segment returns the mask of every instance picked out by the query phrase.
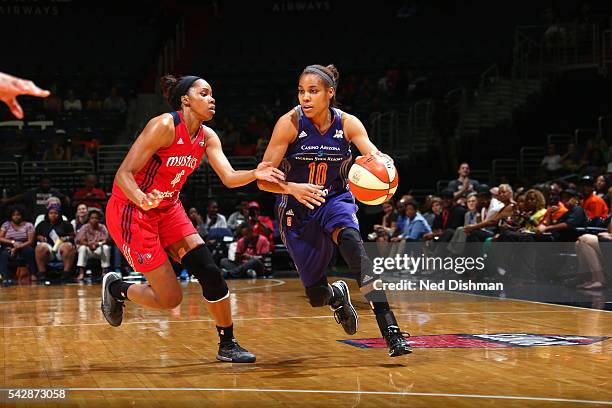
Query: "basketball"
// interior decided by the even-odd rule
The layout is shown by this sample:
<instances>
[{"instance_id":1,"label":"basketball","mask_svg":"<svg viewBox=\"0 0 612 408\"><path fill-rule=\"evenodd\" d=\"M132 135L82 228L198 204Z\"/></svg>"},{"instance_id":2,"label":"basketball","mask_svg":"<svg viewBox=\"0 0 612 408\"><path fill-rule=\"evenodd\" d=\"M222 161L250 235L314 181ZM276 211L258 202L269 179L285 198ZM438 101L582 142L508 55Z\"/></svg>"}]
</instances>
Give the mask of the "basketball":
<instances>
[{"instance_id":1,"label":"basketball","mask_svg":"<svg viewBox=\"0 0 612 408\"><path fill-rule=\"evenodd\" d=\"M356 199L365 204L370 205L379 205L389 200L397 190L399 178L398 173L392 161L381 159L377 157L369 155L359 157L351 167L348 178L349 188Z\"/></svg>"}]
</instances>

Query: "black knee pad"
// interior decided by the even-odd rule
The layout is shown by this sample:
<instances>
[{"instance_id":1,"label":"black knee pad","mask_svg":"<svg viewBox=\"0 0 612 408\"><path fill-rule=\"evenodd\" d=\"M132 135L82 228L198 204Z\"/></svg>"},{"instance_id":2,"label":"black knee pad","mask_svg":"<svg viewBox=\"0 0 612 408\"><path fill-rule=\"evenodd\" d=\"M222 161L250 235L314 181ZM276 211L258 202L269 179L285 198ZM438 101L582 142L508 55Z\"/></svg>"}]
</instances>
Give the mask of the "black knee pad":
<instances>
[{"instance_id":1,"label":"black knee pad","mask_svg":"<svg viewBox=\"0 0 612 408\"><path fill-rule=\"evenodd\" d=\"M328 283L326 278L322 277L316 284L306 288L305 289L306 294L312 307L319 307L323 306L328 305L333 295L333 292Z\"/></svg>"},{"instance_id":2,"label":"black knee pad","mask_svg":"<svg viewBox=\"0 0 612 408\"><path fill-rule=\"evenodd\" d=\"M208 249L203 245L193 249L184 255L181 261L182 265L193 275L197 278L202 288L204 298L210 302L214 302L222 300L229 296L229 290L224 278L220 269L215 263Z\"/></svg>"},{"instance_id":3,"label":"black knee pad","mask_svg":"<svg viewBox=\"0 0 612 408\"><path fill-rule=\"evenodd\" d=\"M341 254L349 267L349 271L352 277L357 280L359 287L367 284L374 280L375 275L372 273L373 267L373 263L366 253L359 231L353 228L345 228L338 234L338 247Z\"/></svg>"}]
</instances>

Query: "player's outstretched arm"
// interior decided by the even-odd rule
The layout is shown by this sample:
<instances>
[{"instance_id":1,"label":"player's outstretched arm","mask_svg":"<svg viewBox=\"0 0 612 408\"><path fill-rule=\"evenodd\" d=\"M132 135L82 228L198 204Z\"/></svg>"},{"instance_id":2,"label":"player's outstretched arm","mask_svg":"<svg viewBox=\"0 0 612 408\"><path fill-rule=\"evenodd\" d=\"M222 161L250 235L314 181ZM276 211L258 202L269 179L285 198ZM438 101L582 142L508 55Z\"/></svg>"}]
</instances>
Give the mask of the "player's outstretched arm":
<instances>
[{"instance_id":1,"label":"player's outstretched arm","mask_svg":"<svg viewBox=\"0 0 612 408\"><path fill-rule=\"evenodd\" d=\"M277 184L284 181L284 173L264 160L254 170L234 170L224 153L218 136L211 128L205 128L208 133L207 142L206 153L209 162L211 166L226 187L233 188L243 186L255 180L261 181L265 181L271 184Z\"/></svg>"},{"instance_id":2,"label":"player's outstretched arm","mask_svg":"<svg viewBox=\"0 0 612 408\"><path fill-rule=\"evenodd\" d=\"M32 81L18 78L4 73L0 72L0 100L6 104L14 115L19 119L23 119L23 111L16 98L20 95L28 95L40 97L45 97L49 96L50 92L42 89L35 85Z\"/></svg>"},{"instance_id":3,"label":"player's outstretched arm","mask_svg":"<svg viewBox=\"0 0 612 408\"><path fill-rule=\"evenodd\" d=\"M369 138L366 130L363 124L356 116L345 113L346 117L343 124L344 131L348 141L354 144L362 155L373 155L378 156L384 159L392 160L389 156L379 151Z\"/></svg>"},{"instance_id":4,"label":"player's outstretched arm","mask_svg":"<svg viewBox=\"0 0 612 408\"><path fill-rule=\"evenodd\" d=\"M152 118L132 146L118 170L115 177L115 181L119 187L127 197L142 209L147 210L157 207L163 198L160 192L155 190L147 194L140 189L135 179L134 175L143 168L150 159L159 149L169 146L173 141L175 136L173 119L170 114L165 114Z\"/></svg>"},{"instance_id":5,"label":"player's outstretched arm","mask_svg":"<svg viewBox=\"0 0 612 408\"><path fill-rule=\"evenodd\" d=\"M314 205L319 206L325 202L323 190L323 186L305 183L282 182L274 184L264 181L258 181L258 186L261 190L279 194L288 194L292 195L301 203L310 209L314 209ZM282 116L277 122L273 131L271 139L264 154L263 160L270 163L273 167L278 167L285 154L290 143L291 143L297 132L296 124L294 124L291 112Z\"/></svg>"}]
</instances>

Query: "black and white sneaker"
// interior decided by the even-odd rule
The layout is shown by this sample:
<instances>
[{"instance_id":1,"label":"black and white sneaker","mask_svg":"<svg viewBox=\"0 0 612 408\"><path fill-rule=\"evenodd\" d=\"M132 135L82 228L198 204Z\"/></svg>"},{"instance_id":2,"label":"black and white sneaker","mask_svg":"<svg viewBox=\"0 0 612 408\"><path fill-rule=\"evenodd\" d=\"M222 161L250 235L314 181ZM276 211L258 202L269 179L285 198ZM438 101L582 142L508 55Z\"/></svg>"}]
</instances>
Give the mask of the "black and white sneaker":
<instances>
[{"instance_id":1,"label":"black and white sneaker","mask_svg":"<svg viewBox=\"0 0 612 408\"><path fill-rule=\"evenodd\" d=\"M389 348L389 356L392 357L399 356L412 353L412 350L407 341L405 336L410 337L409 333L401 332L398 326L389 326L387 334L384 338Z\"/></svg>"},{"instance_id":2,"label":"black and white sneaker","mask_svg":"<svg viewBox=\"0 0 612 408\"><path fill-rule=\"evenodd\" d=\"M342 297L336 297L334 304L330 306L331 309L334 313L334 317L337 323L342 325L345 332L350 335L354 335L357 331L358 323L358 316L356 311L351 302L348 286L345 282L340 280L333 283L331 286L336 288L342 293Z\"/></svg>"},{"instance_id":3,"label":"black and white sneaker","mask_svg":"<svg viewBox=\"0 0 612 408\"><path fill-rule=\"evenodd\" d=\"M120 274L113 272L109 272L103 277L102 284L102 294L101 309L104 316L110 325L116 327L121 325L123 316L124 302L116 299L110 292L109 288L111 283L122 279Z\"/></svg>"},{"instance_id":4,"label":"black and white sneaker","mask_svg":"<svg viewBox=\"0 0 612 408\"><path fill-rule=\"evenodd\" d=\"M252 363L256 361L256 356L240 346L234 337L233 340L219 343L219 348L218 353L216 357L219 361L235 363Z\"/></svg>"}]
</instances>

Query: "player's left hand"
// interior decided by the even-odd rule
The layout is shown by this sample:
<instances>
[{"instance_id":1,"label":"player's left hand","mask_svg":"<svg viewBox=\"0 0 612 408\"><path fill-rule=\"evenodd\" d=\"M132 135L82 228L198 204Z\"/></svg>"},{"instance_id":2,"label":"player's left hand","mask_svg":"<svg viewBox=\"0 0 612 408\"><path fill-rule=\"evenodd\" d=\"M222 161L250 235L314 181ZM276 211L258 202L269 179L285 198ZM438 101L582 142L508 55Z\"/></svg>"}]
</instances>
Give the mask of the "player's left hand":
<instances>
[{"instance_id":1,"label":"player's left hand","mask_svg":"<svg viewBox=\"0 0 612 408\"><path fill-rule=\"evenodd\" d=\"M285 181L285 174L280 170L272 166L272 163L267 161L262 161L257 167L254 174L256 179L270 182L275 183L279 183Z\"/></svg>"},{"instance_id":2,"label":"player's left hand","mask_svg":"<svg viewBox=\"0 0 612 408\"><path fill-rule=\"evenodd\" d=\"M22 79L6 74L0 72L0 101L4 102L18 119L23 119L23 110L17 101L16 97L20 95L28 95L40 97L45 97L49 96L50 92L42 89L37 86L31 81Z\"/></svg>"}]
</instances>

